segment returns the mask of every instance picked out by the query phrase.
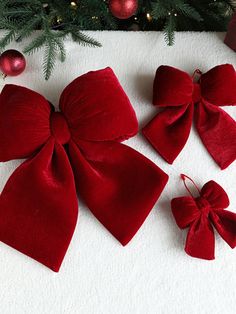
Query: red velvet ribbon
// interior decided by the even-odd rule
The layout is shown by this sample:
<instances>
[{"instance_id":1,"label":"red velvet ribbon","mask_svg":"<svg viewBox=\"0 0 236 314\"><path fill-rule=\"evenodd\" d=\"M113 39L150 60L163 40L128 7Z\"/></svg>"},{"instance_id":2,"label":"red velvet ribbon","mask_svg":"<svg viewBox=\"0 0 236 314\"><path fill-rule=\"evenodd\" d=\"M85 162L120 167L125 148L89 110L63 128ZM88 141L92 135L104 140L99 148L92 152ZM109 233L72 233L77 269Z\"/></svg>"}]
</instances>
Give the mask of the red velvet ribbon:
<instances>
[{"instance_id":1,"label":"red velvet ribbon","mask_svg":"<svg viewBox=\"0 0 236 314\"><path fill-rule=\"evenodd\" d=\"M23 158L27 159L13 173L6 184L0 196L0 240L40 262L55 271L59 269L73 234L77 219L78 208L76 192L76 187L81 197L98 220L124 245L128 243L140 227L154 205L167 182L168 176L152 162L133 149L120 143L122 141L136 134L138 129L138 123L133 109L126 95L110 67L99 71L90 72L76 79L63 90L59 104L60 112L54 112L53 108L43 96L27 88L6 84L0 96L0 161Z\"/></svg>"},{"instance_id":2,"label":"red velvet ribbon","mask_svg":"<svg viewBox=\"0 0 236 314\"><path fill-rule=\"evenodd\" d=\"M189 229L186 241L185 250L188 255L195 257L210 260L215 259L215 242L213 226L224 240L225 240L232 249L236 246L236 214L232 212L225 210L229 205L229 200L227 195L223 188L220 185L213 181L208 181L199 192L199 196L194 198L192 195L189 197L180 197L172 199L171 204L173 214L179 228L183 229L188 227ZM186 178L191 179L184 175L182 175L184 181Z\"/></svg>"},{"instance_id":3,"label":"red velvet ribbon","mask_svg":"<svg viewBox=\"0 0 236 314\"><path fill-rule=\"evenodd\" d=\"M235 51L236 51L236 13L235 11L228 25L227 32L224 41L225 44Z\"/></svg>"},{"instance_id":4,"label":"red velvet ribbon","mask_svg":"<svg viewBox=\"0 0 236 314\"><path fill-rule=\"evenodd\" d=\"M163 108L161 112L157 114L155 118L144 127L143 134L164 159L170 164L174 161L185 145L190 133L193 117L195 117L195 123L197 131L203 143L210 154L221 169L227 168L236 158L236 122L224 111L218 106L232 106L236 105L236 73L232 65L228 64L224 64L215 67L201 76L195 84L193 79L186 73L178 69L168 66L161 66L157 69L153 89L153 104Z\"/></svg>"}]
</instances>

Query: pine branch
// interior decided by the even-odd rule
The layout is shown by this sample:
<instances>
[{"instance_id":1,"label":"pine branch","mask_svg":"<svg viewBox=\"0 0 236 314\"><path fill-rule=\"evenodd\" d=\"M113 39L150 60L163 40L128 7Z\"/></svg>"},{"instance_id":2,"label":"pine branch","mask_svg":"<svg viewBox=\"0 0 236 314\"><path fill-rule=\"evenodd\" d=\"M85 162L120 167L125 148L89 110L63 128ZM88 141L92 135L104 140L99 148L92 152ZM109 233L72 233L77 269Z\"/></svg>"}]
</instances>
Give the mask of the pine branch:
<instances>
[{"instance_id":1,"label":"pine branch","mask_svg":"<svg viewBox=\"0 0 236 314\"><path fill-rule=\"evenodd\" d=\"M155 5L152 11L152 15L154 19L157 19L166 18L167 15L169 11L165 8L160 6L161 5L156 4L158 5Z\"/></svg>"},{"instance_id":2,"label":"pine branch","mask_svg":"<svg viewBox=\"0 0 236 314\"><path fill-rule=\"evenodd\" d=\"M179 5L178 10L180 12L186 16L200 22L201 21L203 20L200 14L192 7L188 4L186 3L182 3L184 4Z\"/></svg>"},{"instance_id":3,"label":"pine branch","mask_svg":"<svg viewBox=\"0 0 236 314\"><path fill-rule=\"evenodd\" d=\"M174 33L176 25L175 18L174 16L169 16L164 27L164 36L166 43L170 46L174 45L175 35Z\"/></svg>"},{"instance_id":4,"label":"pine branch","mask_svg":"<svg viewBox=\"0 0 236 314\"><path fill-rule=\"evenodd\" d=\"M0 15L0 29L13 30L17 31L18 27L18 21L12 18L6 17L2 15Z\"/></svg>"},{"instance_id":5,"label":"pine branch","mask_svg":"<svg viewBox=\"0 0 236 314\"><path fill-rule=\"evenodd\" d=\"M23 52L27 54L31 54L37 51L43 47L46 41L45 35L46 34L42 33L33 40L24 48Z\"/></svg>"},{"instance_id":6,"label":"pine branch","mask_svg":"<svg viewBox=\"0 0 236 314\"><path fill-rule=\"evenodd\" d=\"M8 44L10 44L15 38L15 31L13 30L9 30L4 36L1 40L0 38L0 52L2 52Z\"/></svg>"},{"instance_id":7,"label":"pine branch","mask_svg":"<svg viewBox=\"0 0 236 314\"><path fill-rule=\"evenodd\" d=\"M48 80L50 77L52 73L52 71L55 65L57 54L57 47L54 40L49 36L48 35L45 45L45 50L43 60L43 71L45 79Z\"/></svg>"},{"instance_id":8,"label":"pine branch","mask_svg":"<svg viewBox=\"0 0 236 314\"><path fill-rule=\"evenodd\" d=\"M57 45L57 47L59 51L60 61L63 62L65 61L66 57L66 53L65 46L62 39L60 38L54 38L55 42Z\"/></svg>"},{"instance_id":9,"label":"pine branch","mask_svg":"<svg viewBox=\"0 0 236 314\"><path fill-rule=\"evenodd\" d=\"M95 47L93 46L101 47L101 44L99 42L87 35L86 35L78 30L70 29L70 33L73 40L74 41L79 43L84 46L86 46Z\"/></svg>"},{"instance_id":10,"label":"pine branch","mask_svg":"<svg viewBox=\"0 0 236 314\"><path fill-rule=\"evenodd\" d=\"M22 17L20 16L24 15L28 14L30 16L32 14L32 10L31 10L26 6L22 6L21 8L17 7L12 7L8 9L5 9L4 11L6 16L11 17Z\"/></svg>"},{"instance_id":11,"label":"pine branch","mask_svg":"<svg viewBox=\"0 0 236 314\"><path fill-rule=\"evenodd\" d=\"M23 25L18 29L20 29L17 35L16 42L22 41L23 38L26 38L30 36L33 32L39 26L41 22L41 16L34 15L26 24L24 21L24 25Z\"/></svg>"}]
</instances>

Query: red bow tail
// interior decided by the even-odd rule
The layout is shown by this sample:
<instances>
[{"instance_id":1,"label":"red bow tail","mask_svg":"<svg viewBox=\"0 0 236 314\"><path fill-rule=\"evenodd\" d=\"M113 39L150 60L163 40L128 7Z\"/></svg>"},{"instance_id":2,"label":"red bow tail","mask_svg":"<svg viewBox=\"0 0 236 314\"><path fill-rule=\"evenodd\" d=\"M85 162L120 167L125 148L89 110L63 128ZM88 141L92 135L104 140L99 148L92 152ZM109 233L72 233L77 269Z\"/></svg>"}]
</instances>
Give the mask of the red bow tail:
<instances>
[{"instance_id":1,"label":"red bow tail","mask_svg":"<svg viewBox=\"0 0 236 314\"><path fill-rule=\"evenodd\" d=\"M63 147L57 144L52 137L43 148L36 155L19 166L12 175L5 186L0 198L0 240L21 252L31 257L55 271L59 270L61 264L73 234L77 219L78 205L72 170L67 156Z\"/></svg>"},{"instance_id":2,"label":"red bow tail","mask_svg":"<svg viewBox=\"0 0 236 314\"><path fill-rule=\"evenodd\" d=\"M226 210L221 209L211 212L210 215L211 219L217 231L220 235L228 244L231 248L235 248L236 244L236 214Z\"/></svg>"},{"instance_id":3,"label":"red bow tail","mask_svg":"<svg viewBox=\"0 0 236 314\"><path fill-rule=\"evenodd\" d=\"M222 170L228 167L236 158L236 123L225 111L218 107L205 102L201 102L196 108L195 113L195 118L196 128L204 145L212 157Z\"/></svg>"},{"instance_id":4,"label":"red bow tail","mask_svg":"<svg viewBox=\"0 0 236 314\"><path fill-rule=\"evenodd\" d=\"M185 250L188 255L199 258L210 260L214 259L215 244L214 231L208 219L205 215L200 215L200 217L191 224L188 232L186 241Z\"/></svg>"},{"instance_id":5,"label":"red bow tail","mask_svg":"<svg viewBox=\"0 0 236 314\"><path fill-rule=\"evenodd\" d=\"M166 108L158 114L144 127L142 131L144 135L152 145L159 153L168 163L172 164L181 151L185 145L189 136L191 128L193 113L193 105L184 105L178 107L170 108Z\"/></svg>"},{"instance_id":6,"label":"red bow tail","mask_svg":"<svg viewBox=\"0 0 236 314\"><path fill-rule=\"evenodd\" d=\"M100 222L124 245L130 241L142 224L159 197L168 179L167 175L160 169L145 157L129 147L119 143L114 142L92 143L79 141L79 146L72 142L69 145L69 153L74 172L77 185L82 197L91 211Z\"/></svg>"},{"instance_id":7,"label":"red bow tail","mask_svg":"<svg viewBox=\"0 0 236 314\"><path fill-rule=\"evenodd\" d=\"M214 259L214 232L208 219L205 215L202 215L197 206L194 198L190 197L180 197L172 199L171 204L172 212L178 226L183 229L189 227L189 229L186 241L185 248L186 253L191 256L206 259Z\"/></svg>"}]
</instances>

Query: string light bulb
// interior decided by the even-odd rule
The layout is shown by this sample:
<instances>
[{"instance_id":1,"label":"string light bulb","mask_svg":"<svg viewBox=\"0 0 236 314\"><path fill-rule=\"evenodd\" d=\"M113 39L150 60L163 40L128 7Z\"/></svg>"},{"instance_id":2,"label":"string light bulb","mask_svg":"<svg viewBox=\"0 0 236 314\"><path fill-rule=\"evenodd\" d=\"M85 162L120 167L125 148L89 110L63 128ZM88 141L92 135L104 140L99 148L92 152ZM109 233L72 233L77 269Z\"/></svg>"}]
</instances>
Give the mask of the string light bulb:
<instances>
[{"instance_id":1,"label":"string light bulb","mask_svg":"<svg viewBox=\"0 0 236 314\"><path fill-rule=\"evenodd\" d=\"M152 20L152 17L150 13L146 13L146 17L149 22Z\"/></svg>"},{"instance_id":2,"label":"string light bulb","mask_svg":"<svg viewBox=\"0 0 236 314\"><path fill-rule=\"evenodd\" d=\"M62 22L62 18L58 16L56 20L57 24L63 23Z\"/></svg>"},{"instance_id":3,"label":"string light bulb","mask_svg":"<svg viewBox=\"0 0 236 314\"><path fill-rule=\"evenodd\" d=\"M172 15L176 17L179 15L175 12L174 14L173 11L171 13L169 10L168 15L170 16Z\"/></svg>"},{"instance_id":4,"label":"string light bulb","mask_svg":"<svg viewBox=\"0 0 236 314\"><path fill-rule=\"evenodd\" d=\"M74 9L78 8L77 7L77 3L75 1L71 1L70 4L70 6Z\"/></svg>"}]
</instances>

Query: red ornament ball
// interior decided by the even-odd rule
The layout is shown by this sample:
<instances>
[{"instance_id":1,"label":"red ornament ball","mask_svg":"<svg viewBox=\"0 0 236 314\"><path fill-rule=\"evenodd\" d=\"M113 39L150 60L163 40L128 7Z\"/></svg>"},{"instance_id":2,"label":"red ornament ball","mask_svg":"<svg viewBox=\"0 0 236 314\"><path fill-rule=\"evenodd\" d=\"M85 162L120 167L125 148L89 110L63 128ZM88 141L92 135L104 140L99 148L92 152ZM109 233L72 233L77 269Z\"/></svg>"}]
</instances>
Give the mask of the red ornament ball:
<instances>
[{"instance_id":1,"label":"red ornament ball","mask_svg":"<svg viewBox=\"0 0 236 314\"><path fill-rule=\"evenodd\" d=\"M137 10L138 6L138 1L136 0L110 0L109 3L109 8L112 14L116 17L120 19L127 19L134 15Z\"/></svg>"},{"instance_id":2,"label":"red ornament ball","mask_svg":"<svg viewBox=\"0 0 236 314\"><path fill-rule=\"evenodd\" d=\"M16 50L11 49L4 52L0 55L0 71L6 76L16 76L22 73L24 70L26 66L26 61L24 56L23 55L23 54Z\"/></svg>"}]
</instances>

